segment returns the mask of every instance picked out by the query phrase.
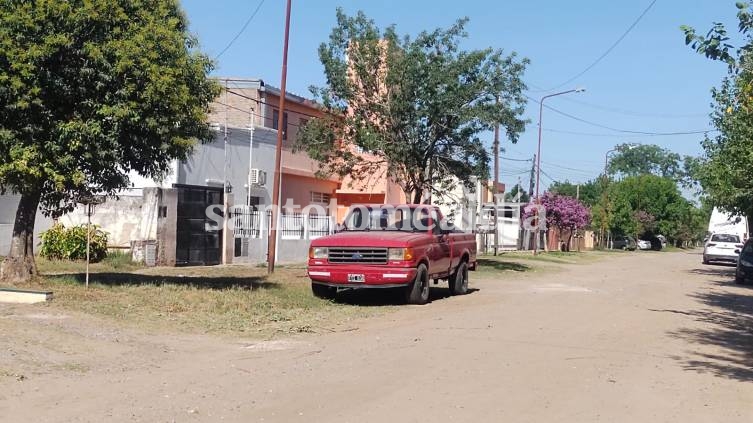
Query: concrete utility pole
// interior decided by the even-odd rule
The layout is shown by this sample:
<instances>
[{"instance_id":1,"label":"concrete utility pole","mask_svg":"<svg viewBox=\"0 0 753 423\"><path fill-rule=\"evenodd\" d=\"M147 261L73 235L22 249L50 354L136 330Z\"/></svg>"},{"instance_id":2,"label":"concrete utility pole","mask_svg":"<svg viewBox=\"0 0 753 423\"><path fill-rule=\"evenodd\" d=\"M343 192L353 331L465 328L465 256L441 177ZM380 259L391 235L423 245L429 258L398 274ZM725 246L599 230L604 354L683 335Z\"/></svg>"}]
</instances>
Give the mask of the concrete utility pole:
<instances>
[{"instance_id":1,"label":"concrete utility pole","mask_svg":"<svg viewBox=\"0 0 753 423\"><path fill-rule=\"evenodd\" d=\"M536 160L537 156L534 154L532 162L532 166L530 175L529 184L529 203L532 198L533 198L534 192L534 182L536 166L537 161Z\"/></svg>"},{"instance_id":2,"label":"concrete utility pole","mask_svg":"<svg viewBox=\"0 0 753 423\"><path fill-rule=\"evenodd\" d=\"M284 37L280 93L277 142L276 146L275 163L275 169L272 200L278 203L272 209L272 214L271 218L273 223L269 234L268 243L268 273L274 273L277 247L277 231L279 222L281 189L280 185L281 179L281 156L283 143L284 123L286 92L287 66L290 24L291 6L291 0L287 0L286 5L285 30Z\"/></svg>"}]
</instances>

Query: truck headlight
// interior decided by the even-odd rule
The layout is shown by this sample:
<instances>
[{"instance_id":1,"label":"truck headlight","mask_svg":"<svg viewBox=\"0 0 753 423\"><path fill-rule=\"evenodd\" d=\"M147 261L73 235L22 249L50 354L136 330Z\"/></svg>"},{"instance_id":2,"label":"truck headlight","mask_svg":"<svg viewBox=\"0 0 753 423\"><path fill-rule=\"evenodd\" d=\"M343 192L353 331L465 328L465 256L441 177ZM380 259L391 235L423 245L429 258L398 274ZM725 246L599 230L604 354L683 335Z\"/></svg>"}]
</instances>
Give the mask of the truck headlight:
<instances>
[{"instance_id":1,"label":"truck headlight","mask_svg":"<svg viewBox=\"0 0 753 423\"><path fill-rule=\"evenodd\" d=\"M328 248L324 247L311 247L309 250L309 258L312 259L327 259L328 257Z\"/></svg>"},{"instance_id":2,"label":"truck headlight","mask_svg":"<svg viewBox=\"0 0 753 423\"><path fill-rule=\"evenodd\" d=\"M410 248L388 248L388 259L391 261L409 261L413 259L413 250Z\"/></svg>"}]
</instances>

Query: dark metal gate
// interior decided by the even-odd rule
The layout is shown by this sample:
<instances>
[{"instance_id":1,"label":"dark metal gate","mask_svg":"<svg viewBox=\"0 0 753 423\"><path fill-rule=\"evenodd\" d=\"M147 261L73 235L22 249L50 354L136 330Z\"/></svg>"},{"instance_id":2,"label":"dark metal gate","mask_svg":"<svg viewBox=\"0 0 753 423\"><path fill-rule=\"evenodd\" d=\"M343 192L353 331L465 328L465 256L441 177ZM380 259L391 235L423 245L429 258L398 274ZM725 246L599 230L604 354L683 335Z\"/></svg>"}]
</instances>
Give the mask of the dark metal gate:
<instances>
[{"instance_id":1,"label":"dark metal gate","mask_svg":"<svg viewBox=\"0 0 753 423\"><path fill-rule=\"evenodd\" d=\"M221 253L222 225L209 218L207 211L208 206L216 206L213 210L215 214L222 216L223 196L222 188L199 186L174 185L178 192L177 213L176 250L176 265L183 266L217 265L221 263Z\"/></svg>"}]
</instances>

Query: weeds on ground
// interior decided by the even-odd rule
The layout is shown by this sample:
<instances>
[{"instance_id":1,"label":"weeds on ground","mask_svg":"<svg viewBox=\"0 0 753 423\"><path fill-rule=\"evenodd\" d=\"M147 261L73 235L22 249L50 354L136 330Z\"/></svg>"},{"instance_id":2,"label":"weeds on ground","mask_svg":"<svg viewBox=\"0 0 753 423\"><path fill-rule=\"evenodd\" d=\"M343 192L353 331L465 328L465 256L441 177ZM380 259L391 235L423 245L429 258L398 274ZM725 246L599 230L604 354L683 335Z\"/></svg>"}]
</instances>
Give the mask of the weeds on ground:
<instances>
[{"instance_id":1,"label":"weeds on ground","mask_svg":"<svg viewBox=\"0 0 753 423\"><path fill-rule=\"evenodd\" d=\"M41 306L82 312L111 319L150 330L225 333L241 333L266 337L279 333L326 332L353 319L379 314L391 307L363 307L318 299L312 295L308 278L300 267L280 269L271 277L267 277L264 270L245 266L225 266L186 268L146 268L127 271L114 265L102 263L92 272L88 290L83 285L84 275L76 269L68 274L60 271L64 267L57 263L44 263L42 267L48 271L52 269L56 274L43 276L19 287L54 291L54 302Z\"/></svg>"}]
</instances>

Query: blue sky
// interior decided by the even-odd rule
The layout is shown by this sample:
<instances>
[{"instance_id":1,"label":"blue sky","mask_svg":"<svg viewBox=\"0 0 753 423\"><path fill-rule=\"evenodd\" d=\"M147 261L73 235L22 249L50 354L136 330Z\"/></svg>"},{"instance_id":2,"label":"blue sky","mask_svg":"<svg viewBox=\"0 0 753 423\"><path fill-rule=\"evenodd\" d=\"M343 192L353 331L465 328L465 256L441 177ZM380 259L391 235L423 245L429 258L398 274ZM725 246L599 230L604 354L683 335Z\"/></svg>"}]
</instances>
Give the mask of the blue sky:
<instances>
[{"instance_id":1,"label":"blue sky","mask_svg":"<svg viewBox=\"0 0 753 423\"><path fill-rule=\"evenodd\" d=\"M536 2L467 0L461 2L437 0L293 0L288 78L288 90L308 96L308 86L323 83L322 68L317 56L317 45L326 40L334 23L336 7L342 6L349 14L361 9L382 27L395 23L399 33L414 34L422 30L446 27L460 17L469 16L467 48L493 47L516 52L532 61L524 77L531 97L538 98L543 94L535 89L555 87L581 72L617 40L652 0L611 1L581 0L541 0ZM713 21L726 22L731 30L736 27L734 0L658 0L654 6L618 46L589 72L564 88L585 87L587 92L549 99L547 104L576 117L616 129L649 132L684 132L709 128L710 88L719 84L726 71L724 66L697 55L686 46L679 25L688 24L705 33ZM637 137L589 125L545 110L543 127L548 130L583 133L544 132L542 152L542 187L552 179L579 182L594 178L603 170L605 152L622 142L656 144L682 154L701 155L700 135L661 137ZM285 1L265 0L251 24L219 61L217 76L258 77L279 87ZM213 57L227 46L259 4L259 0L182 0L191 23L191 30L199 37L203 50ZM530 162L514 161L530 159L536 150L537 138L538 104L530 103L525 114L532 121L516 145L503 139L504 158L501 162L501 180L511 186L520 177L527 186ZM492 134L483 134L490 142Z\"/></svg>"}]
</instances>

